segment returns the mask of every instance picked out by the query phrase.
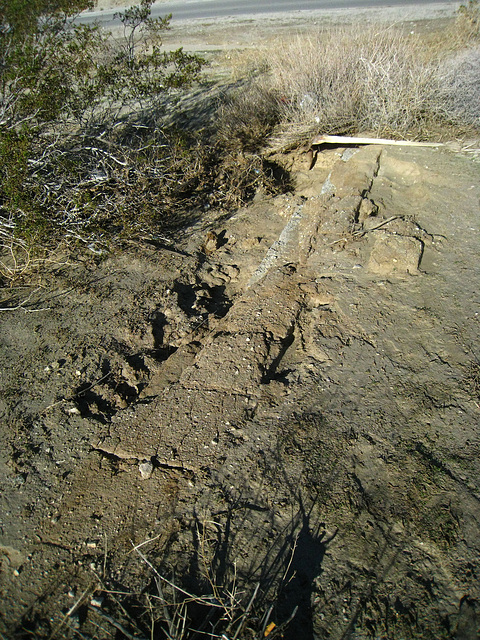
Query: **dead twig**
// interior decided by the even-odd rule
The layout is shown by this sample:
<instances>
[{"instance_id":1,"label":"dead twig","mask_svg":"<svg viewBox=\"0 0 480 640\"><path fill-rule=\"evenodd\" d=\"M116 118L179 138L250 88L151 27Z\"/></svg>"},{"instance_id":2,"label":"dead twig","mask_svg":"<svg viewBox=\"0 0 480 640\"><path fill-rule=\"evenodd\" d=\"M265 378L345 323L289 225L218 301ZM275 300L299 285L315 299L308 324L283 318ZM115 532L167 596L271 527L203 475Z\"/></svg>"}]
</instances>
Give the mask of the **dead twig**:
<instances>
[{"instance_id":1,"label":"dead twig","mask_svg":"<svg viewBox=\"0 0 480 640\"><path fill-rule=\"evenodd\" d=\"M114 627L119 631L129 640L147 640L144 636L133 635L127 631L123 625L122 625L116 620L96 607L89 605L89 610L93 611Z\"/></svg>"},{"instance_id":2,"label":"dead twig","mask_svg":"<svg viewBox=\"0 0 480 640\"><path fill-rule=\"evenodd\" d=\"M41 308L33 309L26 309L25 306L29 302L32 297L41 287L38 287L30 293L23 301L16 305L11 307L1 307L0 312L15 311L22 309L26 313L33 313L42 311L46 311L50 310L50 307Z\"/></svg>"},{"instance_id":3,"label":"dead twig","mask_svg":"<svg viewBox=\"0 0 480 640\"><path fill-rule=\"evenodd\" d=\"M102 382L113 373L110 370L109 372L96 381L86 388L75 394L71 396L62 399L46 407L43 411L46 411L65 402L70 401L81 396L81 395L90 390Z\"/></svg>"},{"instance_id":4,"label":"dead twig","mask_svg":"<svg viewBox=\"0 0 480 640\"><path fill-rule=\"evenodd\" d=\"M32 262L30 252L23 242L10 239L8 244L2 243L0 246L0 250L6 250L9 261L4 257L0 262L0 275L1 275L12 283L15 279L20 277L26 273L31 268Z\"/></svg>"},{"instance_id":5,"label":"dead twig","mask_svg":"<svg viewBox=\"0 0 480 640\"><path fill-rule=\"evenodd\" d=\"M134 549L137 553L142 559L152 570L157 578L174 589L176 591L188 597L193 601L203 605L208 606L216 607L220 609L224 607L222 605L209 598L202 597L196 596L183 589L160 574L145 556L144 554L139 551L134 546Z\"/></svg>"},{"instance_id":6,"label":"dead twig","mask_svg":"<svg viewBox=\"0 0 480 640\"><path fill-rule=\"evenodd\" d=\"M80 596L70 608L59 623L52 632L48 639L49 640L53 640L53 639L64 625L67 624L69 619L83 603L85 599L88 595L93 589L93 585L91 585L85 589Z\"/></svg>"},{"instance_id":7,"label":"dead twig","mask_svg":"<svg viewBox=\"0 0 480 640\"><path fill-rule=\"evenodd\" d=\"M352 235L356 237L361 237L366 234L372 231L374 231L401 217L402 216L391 216L391 217L368 229L359 230L354 232L353 233Z\"/></svg>"},{"instance_id":8,"label":"dead twig","mask_svg":"<svg viewBox=\"0 0 480 640\"><path fill-rule=\"evenodd\" d=\"M233 637L233 640L236 640L243 629L245 625L249 611L253 605L255 599L258 593L260 587L260 583L257 583L255 587L254 591L241 617L236 631Z\"/></svg>"}]
</instances>

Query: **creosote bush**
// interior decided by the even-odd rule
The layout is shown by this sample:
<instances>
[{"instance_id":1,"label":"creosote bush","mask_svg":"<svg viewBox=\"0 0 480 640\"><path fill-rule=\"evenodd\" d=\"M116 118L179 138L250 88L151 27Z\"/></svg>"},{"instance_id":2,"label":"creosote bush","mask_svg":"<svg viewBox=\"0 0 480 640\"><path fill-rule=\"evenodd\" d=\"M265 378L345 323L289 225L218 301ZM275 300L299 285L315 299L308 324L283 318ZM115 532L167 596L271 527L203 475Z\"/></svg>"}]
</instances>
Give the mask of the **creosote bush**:
<instances>
[{"instance_id":1,"label":"creosote bush","mask_svg":"<svg viewBox=\"0 0 480 640\"><path fill-rule=\"evenodd\" d=\"M8 254L13 244L43 248L53 239L72 237L88 242L92 232L123 229L145 204L140 197L132 208L135 193L140 196L152 184L161 183L161 187L154 189L153 201L166 200L166 218L171 214L169 203L176 191L190 191L192 172L184 171L192 159L178 154L178 144L160 132L156 118L165 95L185 90L198 77L204 62L200 57L179 50L167 53L161 50L161 33L169 27L169 16L155 20L150 17L152 0L146 0L118 15L124 27L123 39L118 40L94 27L71 22L75 14L93 4L85 0L58 2L19 0L0 10L0 242Z\"/></svg>"},{"instance_id":2,"label":"creosote bush","mask_svg":"<svg viewBox=\"0 0 480 640\"><path fill-rule=\"evenodd\" d=\"M243 131L229 140L200 131L193 133L166 124L165 104L176 104L199 78L205 60L181 50L163 53L161 36L169 26L170 16L153 20L150 16L152 0L147 0L116 15L124 29L120 40L94 26L77 25L71 18L92 4L86 0L50 4L45 0L36 3L20 0L0 15L0 257L5 256L4 279L11 284L27 273L32 256L61 242L97 250L134 236L163 237L184 227L213 207L222 210L240 206L260 188L269 193L286 187L281 172L259 154L260 143L276 121L276 105L269 99L262 100L268 111L262 111L256 127L250 114L241 124ZM14 256L18 256L21 264L11 265Z\"/></svg>"}]
</instances>

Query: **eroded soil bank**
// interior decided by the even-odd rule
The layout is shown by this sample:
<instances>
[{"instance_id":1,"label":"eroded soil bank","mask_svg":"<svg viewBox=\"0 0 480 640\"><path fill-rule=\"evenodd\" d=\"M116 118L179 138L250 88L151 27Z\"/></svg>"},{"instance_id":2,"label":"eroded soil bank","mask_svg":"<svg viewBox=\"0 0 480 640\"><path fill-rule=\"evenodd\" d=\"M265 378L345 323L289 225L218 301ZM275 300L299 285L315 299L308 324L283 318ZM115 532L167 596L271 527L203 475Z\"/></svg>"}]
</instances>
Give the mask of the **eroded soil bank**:
<instances>
[{"instance_id":1,"label":"eroded soil bank","mask_svg":"<svg viewBox=\"0 0 480 640\"><path fill-rule=\"evenodd\" d=\"M231 580L234 566L239 584L261 584L262 593L277 593L271 619L279 625L298 606L285 638L478 638L479 623L479 387L479 165L470 155L446 149L367 147L322 150L312 171L305 171L305 157L291 157L297 192L272 199L261 197L228 219L212 215L173 244L135 245L118 255L98 256L77 264L57 264L31 289L13 291L1 305L21 307L1 313L1 580L0 629L3 637L126 637L110 622L115 619L132 637L145 631L148 615L138 602L152 582L152 570L131 548L151 538L141 552L168 576L200 589L206 564L220 583ZM141 594L127 612L120 609L118 593Z\"/></svg>"}]
</instances>

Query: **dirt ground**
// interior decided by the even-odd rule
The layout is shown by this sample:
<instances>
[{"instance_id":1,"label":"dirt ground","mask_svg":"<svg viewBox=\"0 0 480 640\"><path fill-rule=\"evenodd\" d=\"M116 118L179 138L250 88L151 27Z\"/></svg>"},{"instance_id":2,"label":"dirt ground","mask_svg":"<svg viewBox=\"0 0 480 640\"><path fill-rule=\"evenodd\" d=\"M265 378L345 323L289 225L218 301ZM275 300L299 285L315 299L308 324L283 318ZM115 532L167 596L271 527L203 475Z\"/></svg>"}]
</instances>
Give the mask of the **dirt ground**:
<instances>
[{"instance_id":1,"label":"dirt ground","mask_svg":"<svg viewBox=\"0 0 480 640\"><path fill-rule=\"evenodd\" d=\"M480 462L479 243L480 164L465 141L435 149L380 146L321 148L311 171L303 154L282 157L297 185L293 193L270 198L259 192L252 204L227 217L213 212L168 242L133 242L122 251L88 256L77 262L56 260L27 287L0 290L0 488L0 638L147 638L155 616L155 571L196 593L235 584L248 595L260 584L252 612L252 629L270 604L277 628L297 611L283 634L286 639L409 638L474 640L480 630Z\"/></svg>"}]
</instances>

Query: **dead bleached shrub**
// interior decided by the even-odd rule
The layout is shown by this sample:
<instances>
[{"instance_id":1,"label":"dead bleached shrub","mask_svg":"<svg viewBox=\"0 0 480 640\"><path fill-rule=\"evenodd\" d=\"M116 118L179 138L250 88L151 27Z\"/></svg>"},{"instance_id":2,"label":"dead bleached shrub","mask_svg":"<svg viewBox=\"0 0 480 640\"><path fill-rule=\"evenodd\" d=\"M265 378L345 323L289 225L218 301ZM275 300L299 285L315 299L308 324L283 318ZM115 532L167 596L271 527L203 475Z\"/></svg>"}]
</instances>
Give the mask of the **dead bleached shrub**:
<instances>
[{"instance_id":1,"label":"dead bleached shrub","mask_svg":"<svg viewBox=\"0 0 480 640\"><path fill-rule=\"evenodd\" d=\"M315 36L297 38L289 43L283 43L272 50L269 56L270 81L272 89L281 96L283 123L278 132L276 144L283 147L305 141L316 133L353 133L366 129L378 135L385 134L392 136L421 135L434 111L436 88L434 65L427 61L416 40L390 29L369 27L361 29L345 28L318 32Z\"/></svg>"},{"instance_id":2,"label":"dead bleached shrub","mask_svg":"<svg viewBox=\"0 0 480 640\"><path fill-rule=\"evenodd\" d=\"M407 34L392 26L374 25L360 28L344 27L325 30L279 42L263 51L264 58L257 66L268 71L258 75L223 107L219 125L219 136L228 146L235 144L244 150L254 149L258 152L262 145L273 151L287 150L308 143L317 134L340 134L349 135L365 132L377 137L426 139L455 134L479 126L480 49L478 43L480 19L480 9L476 0L461 6L449 28L441 32L420 37L412 32Z\"/></svg>"},{"instance_id":3,"label":"dead bleached shrub","mask_svg":"<svg viewBox=\"0 0 480 640\"><path fill-rule=\"evenodd\" d=\"M480 46L476 46L456 54L444 62L439 73L443 107L447 117L456 123L462 123L476 127L480 127Z\"/></svg>"}]
</instances>

